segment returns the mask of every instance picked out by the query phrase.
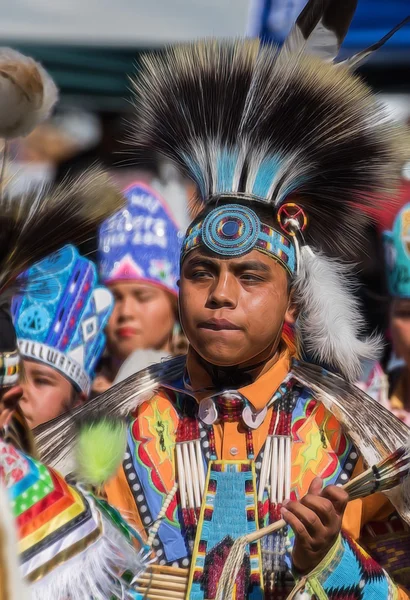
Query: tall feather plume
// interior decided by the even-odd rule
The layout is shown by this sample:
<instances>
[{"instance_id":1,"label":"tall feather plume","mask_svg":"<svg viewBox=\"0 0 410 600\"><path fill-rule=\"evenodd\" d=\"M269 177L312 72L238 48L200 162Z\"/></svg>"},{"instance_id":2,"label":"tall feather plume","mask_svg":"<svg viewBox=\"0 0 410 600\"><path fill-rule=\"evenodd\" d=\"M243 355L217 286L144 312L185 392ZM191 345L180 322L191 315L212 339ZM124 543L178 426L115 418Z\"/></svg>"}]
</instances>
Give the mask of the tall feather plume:
<instances>
[{"instance_id":1,"label":"tall feather plume","mask_svg":"<svg viewBox=\"0 0 410 600\"><path fill-rule=\"evenodd\" d=\"M396 32L406 25L410 23L410 16L407 16L405 19L389 31L386 35L382 37L379 41L342 62L337 64L347 67L351 69L355 69L359 66L375 52L381 48Z\"/></svg>"},{"instance_id":2,"label":"tall feather plume","mask_svg":"<svg viewBox=\"0 0 410 600\"><path fill-rule=\"evenodd\" d=\"M360 311L358 300L353 294L352 283L346 265L319 254L315 254L307 247L302 247L300 265L294 284L295 300L299 308L299 316L296 323L297 341L316 362L330 366L342 374L348 381L356 381L361 371L361 360L377 358L381 347L381 341L376 336L365 340L360 339L365 324Z\"/></svg>"},{"instance_id":3,"label":"tall feather plume","mask_svg":"<svg viewBox=\"0 0 410 600\"><path fill-rule=\"evenodd\" d=\"M67 179L58 186L45 188L16 197L5 194L0 199L0 294L4 295L13 292L16 277L30 265L68 243L78 244L88 239L103 220L122 206L123 198L111 182L109 177L98 168L94 168L73 180Z\"/></svg>"},{"instance_id":4,"label":"tall feather plume","mask_svg":"<svg viewBox=\"0 0 410 600\"><path fill-rule=\"evenodd\" d=\"M316 55L325 60L333 61L339 53L340 48L349 28L357 6L357 0L346 0L342 2L338 0L309 0L297 20L285 42L284 49L290 52L304 51Z\"/></svg>"},{"instance_id":5,"label":"tall feather plume","mask_svg":"<svg viewBox=\"0 0 410 600\"><path fill-rule=\"evenodd\" d=\"M143 60L142 74L134 81L136 118L133 130L133 142L137 148L158 151L173 161L198 184L198 202L214 201L221 197L243 197L272 204L275 209L285 202L296 199L310 218L305 240L315 248L334 254L357 250L361 226L367 219L360 208L377 203L375 197L391 197L403 163L402 136L400 127L390 122L368 88L348 69L328 63L317 57L300 52L281 51L271 46L260 47L258 41L246 40L232 43L209 41L173 47L161 55L147 55Z\"/></svg>"},{"instance_id":6,"label":"tall feather plume","mask_svg":"<svg viewBox=\"0 0 410 600\"><path fill-rule=\"evenodd\" d=\"M79 425L88 421L95 421L99 419L118 419L125 418L134 411L145 401L151 398L157 388L165 384L169 387L171 382L181 378L184 370L186 357L180 356L148 367L120 383L115 385L101 395L96 397L53 420L37 427L33 432L38 453L43 462L59 471L64 475L70 474L75 468L75 445Z\"/></svg>"}]
</instances>

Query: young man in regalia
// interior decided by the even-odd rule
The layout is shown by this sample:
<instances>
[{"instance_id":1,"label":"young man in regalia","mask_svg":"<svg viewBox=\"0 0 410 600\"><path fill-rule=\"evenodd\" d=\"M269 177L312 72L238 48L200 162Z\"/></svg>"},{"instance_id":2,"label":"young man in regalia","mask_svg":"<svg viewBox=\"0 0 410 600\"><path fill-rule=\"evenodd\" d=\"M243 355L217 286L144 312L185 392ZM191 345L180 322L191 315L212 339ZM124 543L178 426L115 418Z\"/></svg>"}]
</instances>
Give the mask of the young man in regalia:
<instances>
[{"instance_id":1,"label":"young man in regalia","mask_svg":"<svg viewBox=\"0 0 410 600\"><path fill-rule=\"evenodd\" d=\"M332 64L354 11L352 6L310 1L281 52L252 42L192 44L146 59L138 93L137 145L164 153L197 182L201 211L188 230L181 253L180 318L190 344L187 358L176 358L149 368L73 412L83 420L98 408L112 415L132 412L123 467L105 486L106 497L146 536L145 544L164 572L139 577L137 591L148 598L211 599L282 598L297 584L299 599L409 598L403 586L408 585L408 536L394 510L409 520L400 488L391 498L374 495L348 503L349 495L340 487L364 469L386 457L406 440L407 427L353 386L362 359L375 355L376 340L360 340L361 316L350 292L345 256L353 258L366 217L363 207L382 190L389 194L401 167L400 131L385 119L369 90L349 70L362 56L341 67ZM72 436L72 421L62 416L37 438L43 460L63 469ZM283 528L247 545L244 561L229 583L223 570L235 539L284 517ZM367 524L375 520L383 525L383 543L377 546L377 562L357 543ZM296 321L297 349L283 335L284 324ZM298 362L304 351L321 366Z\"/></svg>"},{"instance_id":2,"label":"young man in regalia","mask_svg":"<svg viewBox=\"0 0 410 600\"><path fill-rule=\"evenodd\" d=\"M405 584L405 565L399 558L409 541L405 534L388 539L388 532L399 526L394 507L383 495L352 502L341 486L363 469L363 462L372 464L407 435L404 428L382 409L348 383L356 380L361 360L377 354L377 339L361 340L361 316L351 292L347 260L353 260L366 219L365 206L383 191L388 194L401 165L400 131L388 121L367 87L350 70L363 56L353 57L346 66L333 64L352 13L335 23L335 2L318 15L316 2L310 2L281 51L249 41L233 43L204 42L170 50L165 56L147 58L137 88L137 146L158 151L177 163L197 184L200 213L188 229L181 254L180 313L182 326L190 344L187 360L178 370L174 361L153 384L157 393L137 407L129 432L126 459L117 477L106 485L107 498L147 532L147 540L159 562L190 570L186 598L199 600L223 597L217 589L230 547L236 538L283 517L288 526L251 546L236 580L234 598L278 598L301 580L308 598L383 598L408 597L390 579L399 574ZM357 543L368 522L382 521L383 543L378 545L377 564ZM296 323L297 349L288 344L282 334L284 323ZM134 392L134 407L143 376L121 394ZM297 362L304 352L323 367ZM390 546L395 559L388 562L386 550Z\"/></svg>"}]
</instances>

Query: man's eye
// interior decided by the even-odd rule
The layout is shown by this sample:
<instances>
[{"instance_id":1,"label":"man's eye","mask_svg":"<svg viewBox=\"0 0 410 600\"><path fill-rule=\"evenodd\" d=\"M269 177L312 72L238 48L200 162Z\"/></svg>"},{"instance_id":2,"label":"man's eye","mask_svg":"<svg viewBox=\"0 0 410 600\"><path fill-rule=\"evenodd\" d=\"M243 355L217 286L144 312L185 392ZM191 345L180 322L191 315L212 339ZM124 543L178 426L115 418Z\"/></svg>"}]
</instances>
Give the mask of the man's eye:
<instances>
[{"instance_id":1,"label":"man's eye","mask_svg":"<svg viewBox=\"0 0 410 600\"><path fill-rule=\"evenodd\" d=\"M248 282L259 282L264 280L260 277L254 274L249 273L245 273L241 275L241 279Z\"/></svg>"},{"instance_id":2,"label":"man's eye","mask_svg":"<svg viewBox=\"0 0 410 600\"><path fill-rule=\"evenodd\" d=\"M211 277L211 273L207 271L203 270L199 270L201 271L196 271L192 273L192 278L195 279L202 279L204 278Z\"/></svg>"}]
</instances>

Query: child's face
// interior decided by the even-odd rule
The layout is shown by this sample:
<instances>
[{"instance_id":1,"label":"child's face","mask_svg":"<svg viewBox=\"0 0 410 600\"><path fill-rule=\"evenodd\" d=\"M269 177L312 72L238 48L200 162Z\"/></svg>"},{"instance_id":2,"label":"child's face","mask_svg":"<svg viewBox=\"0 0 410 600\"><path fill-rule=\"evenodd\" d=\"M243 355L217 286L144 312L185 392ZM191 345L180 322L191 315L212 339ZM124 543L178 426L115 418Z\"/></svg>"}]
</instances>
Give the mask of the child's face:
<instances>
[{"instance_id":1,"label":"child's face","mask_svg":"<svg viewBox=\"0 0 410 600\"><path fill-rule=\"evenodd\" d=\"M407 368L410 368L410 299L405 299L395 298L392 303L390 320L394 351L397 357L402 359L406 362Z\"/></svg>"},{"instance_id":2,"label":"child's face","mask_svg":"<svg viewBox=\"0 0 410 600\"><path fill-rule=\"evenodd\" d=\"M161 350L168 344L171 338L176 316L176 301L172 298L171 294L160 288L145 282L137 282L125 281L114 283L109 286L114 296L115 302L113 311L106 328L107 342L109 350L116 359L124 360L134 351L138 349L148 349Z\"/></svg>"},{"instance_id":3,"label":"child's face","mask_svg":"<svg viewBox=\"0 0 410 600\"><path fill-rule=\"evenodd\" d=\"M24 371L25 377L21 384L23 390L23 394L20 403L21 408L30 428L33 428L62 414L74 406L80 399L80 394L75 391L72 385L65 377L49 366L30 360L24 360Z\"/></svg>"}]
</instances>

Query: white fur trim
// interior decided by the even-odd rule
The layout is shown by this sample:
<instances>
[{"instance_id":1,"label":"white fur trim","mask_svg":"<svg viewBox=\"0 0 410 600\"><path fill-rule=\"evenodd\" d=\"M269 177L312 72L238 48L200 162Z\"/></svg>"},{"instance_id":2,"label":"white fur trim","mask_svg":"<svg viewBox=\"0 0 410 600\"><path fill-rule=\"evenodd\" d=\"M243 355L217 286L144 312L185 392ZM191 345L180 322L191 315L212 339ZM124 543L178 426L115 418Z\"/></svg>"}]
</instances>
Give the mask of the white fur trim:
<instances>
[{"instance_id":1,"label":"white fur trim","mask_svg":"<svg viewBox=\"0 0 410 600\"><path fill-rule=\"evenodd\" d=\"M301 258L298 273L295 280L296 300L300 310L297 322L297 337L314 361L333 367L350 381L356 381L361 373L361 360L377 358L380 348L380 341L378 337L372 337L365 340L359 339L364 325L357 300L352 293L352 284L347 275L347 267L338 261L315 253L305 245L301 250Z\"/></svg>"}]
</instances>

